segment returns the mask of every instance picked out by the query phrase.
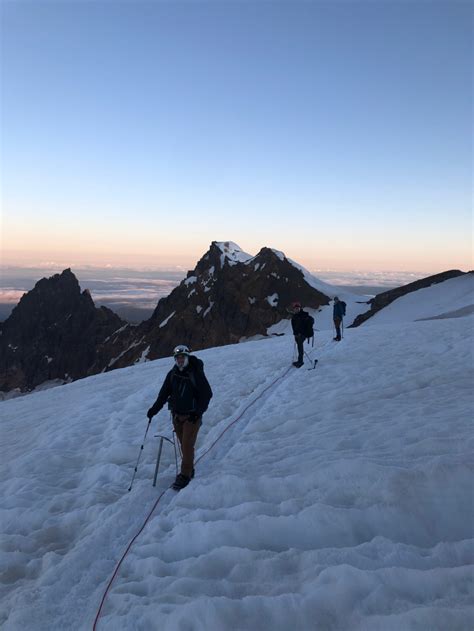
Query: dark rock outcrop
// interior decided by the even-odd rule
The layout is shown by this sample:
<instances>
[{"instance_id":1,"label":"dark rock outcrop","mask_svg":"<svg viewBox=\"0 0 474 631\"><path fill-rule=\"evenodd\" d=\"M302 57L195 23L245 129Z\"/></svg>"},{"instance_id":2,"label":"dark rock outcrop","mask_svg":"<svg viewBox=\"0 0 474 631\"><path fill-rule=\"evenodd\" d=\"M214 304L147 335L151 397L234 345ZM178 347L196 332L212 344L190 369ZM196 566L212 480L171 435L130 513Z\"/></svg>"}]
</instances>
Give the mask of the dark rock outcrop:
<instances>
[{"instance_id":1,"label":"dark rock outcrop","mask_svg":"<svg viewBox=\"0 0 474 631\"><path fill-rule=\"evenodd\" d=\"M160 300L151 318L137 326L127 324L107 307L96 308L88 290L81 291L78 281L70 269L47 279L40 280L31 291L24 295L7 320L0 325L0 391L14 390L29 391L46 381L59 380L64 382L170 355L175 344L184 343L196 350L233 343L258 335L266 335L269 327L288 317L287 306L296 300L313 309L329 304L329 297L316 288L326 289L324 285L316 283L280 252L264 246L255 257L245 254L232 242L213 242L209 250L170 295ZM462 271L452 270L379 294L368 303L370 310L356 318L352 326L357 326L399 297L416 290L462 275Z\"/></svg>"},{"instance_id":2,"label":"dark rock outcrop","mask_svg":"<svg viewBox=\"0 0 474 631\"><path fill-rule=\"evenodd\" d=\"M88 375L96 359L97 350L107 337L125 324L116 314L106 307L96 308L88 290L81 291L78 281L68 268L60 274L40 280L33 289L24 295L7 320L2 323L0 330L0 390L5 391L16 389L28 391L48 380L74 380Z\"/></svg>"},{"instance_id":3,"label":"dark rock outcrop","mask_svg":"<svg viewBox=\"0 0 474 631\"><path fill-rule=\"evenodd\" d=\"M118 352L111 368L122 367L134 363L144 356L149 360L170 355L177 342L187 344L194 350L234 343L244 338L266 334L268 328L288 316L287 307L293 300L300 300L304 305L315 309L329 303L329 298L309 284L305 279L304 274L281 253L265 247L253 258L236 249L235 244L213 242L209 250L200 260L196 266L170 295L160 300L151 318L135 328L133 342L127 329L110 342Z\"/></svg>"},{"instance_id":4,"label":"dark rock outcrop","mask_svg":"<svg viewBox=\"0 0 474 631\"><path fill-rule=\"evenodd\" d=\"M280 252L265 247L254 257L245 254L234 244L213 242L209 250L170 295L160 300L151 318L137 326L126 324L107 307L96 308L87 289L81 292L77 279L69 269L48 279L42 279L24 296L0 329L0 391L18 390L29 391L44 382L52 380L70 381L94 374L132 365L143 360L169 356L177 343L185 343L195 350L237 342L243 338L266 334L268 328L287 316L287 306L296 299L315 309L329 303L329 298L308 283L303 272Z\"/></svg>"},{"instance_id":5,"label":"dark rock outcrop","mask_svg":"<svg viewBox=\"0 0 474 631\"><path fill-rule=\"evenodd\" d=\"M466 274L459 270L451 270L424 278L388 291L379 294L366 303L371 306L368 311L356 317L350 328L359 326L385 307L395 300L407 294L445 281Z\"/></svg>"}]
</instances>

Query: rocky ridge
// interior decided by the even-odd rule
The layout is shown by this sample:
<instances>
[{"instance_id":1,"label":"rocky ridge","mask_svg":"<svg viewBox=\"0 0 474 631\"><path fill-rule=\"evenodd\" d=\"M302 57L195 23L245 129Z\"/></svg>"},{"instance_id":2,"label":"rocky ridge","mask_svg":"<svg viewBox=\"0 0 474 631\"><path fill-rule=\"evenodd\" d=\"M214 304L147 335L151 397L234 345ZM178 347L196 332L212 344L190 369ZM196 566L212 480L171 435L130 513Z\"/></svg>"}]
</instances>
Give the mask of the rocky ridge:
<instances>
[{"instance_id":1,"label":"rocky ridge","mask_svg":"<svg viewBox=\"0 0 474 631\"><path fill-rule=\"evenodd\" d=\"M28 391L45 382L54 380L71 381L88 375L95 360L97 349L111 334L126 324L114 312L105 307L96 308L88 290L81 291L78 280L69 268L59 274L39 280L32 290L24 294L10 316L0 327L0 391L16 390Z\"/></svg>"},{"instance_id":2,"label":"rocky ridge","mask_svg":"<svg viewBox=\"0 0 474 631\"><path fill-rule=\"evenodd\" d=\"M301 300L306 306L316 309L329 303L330 298L310 284L302 271L281 252L264 246L256 256L248 255L232 242L213 242L208 252L200 259L195 268L187 273L187 277L167 296L160 300L151 318L134 329L133 336L127 328L110 340L110 346L120 350L120 355L112 360L112 368L128 366L144 358L153 359L170 355L177 342L186 344L194 350L234 343L258 335L266 335L269 327L288 316L287 307L295 300Z\"/></svg>"},{"instance_id":3,"label":"rocky ridge","mask_svg":"<svg viewBox=\"0 0 474 631\"><path fill-rule=\"evenodd\" d=\"M368 311L356 317L350 328L359 326L369 319L379 311L387 306L395 300L410 293L430 286L466 274L459 270L450 270L445 272L430 276L396 288L378 294L366 303L370 307Z\"/></svg>"},{"instance_id":4,"label":"rocky ridge","mask_svg":"<svg viewBox=\"0 0 474 631\"><path fill-rule=\"evenodd\" d=\"M234 343L258 335L266 335L268 328L288 316L287 307L293 300L301 300L306 306L316 309L329 303L329 296L308 281L308 274L279 251L264 246L256 256L248 255L232 242L213 242L208 251L180 284L170 294L159 301L151 318L137 326L127 324L107 307L96 308L87 289L81 292L78 281L70 269L47 279L40 280L31 291L24 295L9 317L0 328L0 391L18 390L29 391L46 381L57 380L67 381L169 355L176 343L185 343L194 350Z\"/></svg>"}]
</instances>

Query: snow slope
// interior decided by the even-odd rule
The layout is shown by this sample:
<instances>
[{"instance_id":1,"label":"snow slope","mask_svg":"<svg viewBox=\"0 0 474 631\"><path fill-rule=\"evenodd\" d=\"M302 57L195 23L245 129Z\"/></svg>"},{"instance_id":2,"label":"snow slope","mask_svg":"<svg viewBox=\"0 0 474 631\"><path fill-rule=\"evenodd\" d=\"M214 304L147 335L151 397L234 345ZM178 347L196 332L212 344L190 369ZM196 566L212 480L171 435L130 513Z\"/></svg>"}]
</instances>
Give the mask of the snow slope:
<instances>
[{"instance_id":1,"label":"snow slope","mask_svg":"<svg viewBox=\"0 0 474 631\"><path fill-rule=\"evenodd\" d=\"M460 309L462 315L468 315L474 305L474 274L466 274L408 294L397 299L367 320L364 326L410 321L441 316L445 314L449 317Z\"/></svg>"},{"instance_id":2,"label":"snow slope","mask_svg":"<svg viewBox=\"0 0 474 631\"><path fill-rule=\"evenodd\" d=\"M292 259L288 259L291 264L302 272L305 279L308 284L317 290L328 296L332 298L337 295L338 297L342 298L342 292L349 296L348 292L343 292L337 286L331 285L323 281L316 277L312 274L303 266L297 262ZM357 298L361 299L360 294ZM357 296L354 294L350 294L350 295Z\"/></svg>"},{"instance_id":3,"label":"snow slope","mask_svg":"<svg viewBox=\"0 0 474 631\"><path fill-rule=\"evenodd\" d=\"M197 455L203 455L221 433L259 394L264 393L198 463L196 479L178 495L169 489L126 558L107 597L97 628L101 630L231 631L347 631L465 631L474 628L472 597L473 525L472 343L474 316L348 329L343 343L335 344L329 331L318 336L313 354L320 360L315 371L288 369L293 349L291 337L274 338L199 352L215 393L198 439ZM1 468L2 526L0 625L4 631L65 629L90 630L106 585L120 556L145 519L156 498L175 478L171 452L167 449L156 489L151 486L158 439L149 434L133 492L126 493L146 426L146 413L171 363L164 359L93 377L0 404L3 451ZM164 410L154 420L153 429L170 434L169 415Z\"/></svg>"}]
</instances>

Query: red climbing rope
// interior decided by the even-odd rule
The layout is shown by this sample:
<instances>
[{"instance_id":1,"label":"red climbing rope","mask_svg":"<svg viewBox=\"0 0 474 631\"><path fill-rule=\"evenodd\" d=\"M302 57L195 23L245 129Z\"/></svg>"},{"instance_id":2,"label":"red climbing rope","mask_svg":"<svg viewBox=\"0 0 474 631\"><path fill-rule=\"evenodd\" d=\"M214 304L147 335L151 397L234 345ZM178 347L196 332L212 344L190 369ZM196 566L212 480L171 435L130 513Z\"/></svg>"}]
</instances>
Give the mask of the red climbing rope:
<instances>
[{"instance_id":1,"label":"red climbing rope","mask_svg":"<svg viewBox=\"0 0 474 631\"><path fill-rule=\"evenodd\" d=\"M262 397L264 393L276 384L276 382L285 377L287 373L291 370L291 365L282 375L278 377L268 386L253 400L245 407L235 420L230 423L221 433L211 445L196 461L196 463L200 461L214 446L222 437L228 429L238 422L247 410L257 401Z\"/></svg>"}]
</instances>

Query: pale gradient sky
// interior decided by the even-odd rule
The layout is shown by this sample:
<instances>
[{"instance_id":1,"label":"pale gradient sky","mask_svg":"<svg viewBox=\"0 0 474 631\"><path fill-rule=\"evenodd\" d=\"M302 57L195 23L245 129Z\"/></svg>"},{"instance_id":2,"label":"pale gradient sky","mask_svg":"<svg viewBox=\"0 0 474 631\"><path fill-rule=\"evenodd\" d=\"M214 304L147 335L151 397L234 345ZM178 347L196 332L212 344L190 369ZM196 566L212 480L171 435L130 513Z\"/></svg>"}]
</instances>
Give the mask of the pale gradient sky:
<instances>
[{"instance_id":1,"label":"pale gradient sky","mask_svg":"<svg viewBox=\"0 0 474 631\"><path fill-rule=\"evenodd\" d=\"M437 271L472 267L472 4L450 0L446 2L2 2L2 262L15 264L60 261L66 264L192 266L214 240L232 240L252 254L265 244L277 248L310 268Z\"/></svg>"}]
</instances>

